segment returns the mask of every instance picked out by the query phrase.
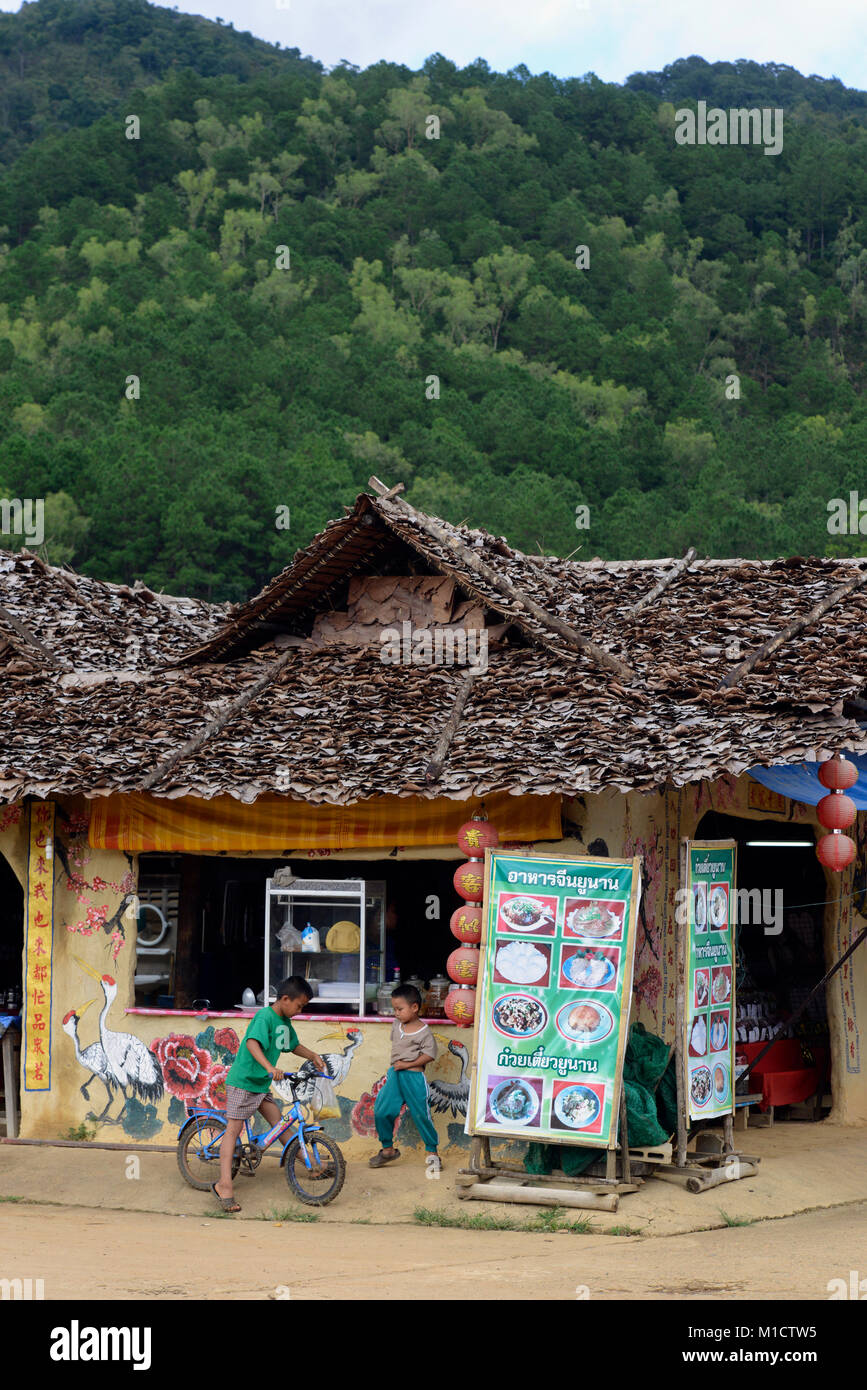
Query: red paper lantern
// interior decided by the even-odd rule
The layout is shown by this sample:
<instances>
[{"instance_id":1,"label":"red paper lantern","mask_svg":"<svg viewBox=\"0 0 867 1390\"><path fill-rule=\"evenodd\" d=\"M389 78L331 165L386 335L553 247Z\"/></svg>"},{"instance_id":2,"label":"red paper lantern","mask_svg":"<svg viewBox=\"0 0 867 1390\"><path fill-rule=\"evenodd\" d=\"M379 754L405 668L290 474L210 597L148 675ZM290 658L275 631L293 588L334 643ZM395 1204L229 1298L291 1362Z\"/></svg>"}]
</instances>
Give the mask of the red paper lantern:
<instances>
[{"instance_id":1,"label":"red paper lantern","mask_svg":"<svg viewBox=\"0 0 867 1390\"><path fill-rule=\"evenodd\" d=\"M819 860L825 867L834 871L840 871L847 867L854 859L856 854L856 845L850 837L839 833L831 833L821 838L816 847L816 853Z\"/></svg>"},{"instance_id":2,"label":"red paper lantern","mask_svg":"<svg viewBox=\"0 0 867 1390\"><path fill-rule=\"evenodd\" d=\"M476 902L481 902L483 895L483 873L482 868L477 862L469 861L460 865L455 872L453 879L454 886L459 895L467 901Z\"/></svg>"},{"instance_id":3,"label":"red paper lantern","mask_svg":"<svg viewBox=\"0 0 867 1390\"><path fill-rule=\"evenodd\" d=\"M474 988L461 985L454 985L444 1001L444 1008L447 1015L452 1022L459 1026L470 1026L474 1020L476 997L476 992Z\"/></svg>"},{"instance_id":4,"label":"red paper lantern","mask_svg":"<svg viewBox=\"0 0 867 1390\"><path fill-rule=\"evenodd\" d=\"M818 771L818 779L823 786L833 791L845 791L852 787L858 779L859 773L857 766L844 758L835 758L821 764Z\"/></svg>"},{"instance_id":5,"label":"red paper lantern","mask_svg":"<svg viewBox=\"0 0 867 1390\"><path fill-rule=\"evenodd\" d=\"M463 942L476 945L480 942L482 923L482 912L480 907L476 906L465 905L456 909L452 914L449 925L453 935Z\"/></svg>"},{"instance_id":6,"label":"red paper lantern","mask_svg":"<svg viewBox=\"0 0 867 1390\"><path fill-rule=\"evenodd\" d=\"M468 946L461 946L454 950L447 959L446 967L449 978L458 983L462 984L475 985L478 976L479 952L477 948Z\"/></svg>"},{"instance_id":7,"label":"red paper lantern","mask_svg":"<svg viewBox=\"0 0 867 1390\"><path fill-rule=\"evenodd\" d=\"M457 842L460 849L470 857L483 858L485 848L496 848L499 844L499 836L497 831L488 821L473 819L462 825L458 831Z\"/></svg>"},{"instance_id":8,"label":"red paper lantern","mask_svg":"<svg viewBox=\"0 0 867 1390\"><path fill-rule=\"evenodd\" d=\"M857 815L856 803L842 792L832 792L821 799L817 805L817 816L821 825L830 830L842 830L852 825Z\"/></svg>"}]
</instances>

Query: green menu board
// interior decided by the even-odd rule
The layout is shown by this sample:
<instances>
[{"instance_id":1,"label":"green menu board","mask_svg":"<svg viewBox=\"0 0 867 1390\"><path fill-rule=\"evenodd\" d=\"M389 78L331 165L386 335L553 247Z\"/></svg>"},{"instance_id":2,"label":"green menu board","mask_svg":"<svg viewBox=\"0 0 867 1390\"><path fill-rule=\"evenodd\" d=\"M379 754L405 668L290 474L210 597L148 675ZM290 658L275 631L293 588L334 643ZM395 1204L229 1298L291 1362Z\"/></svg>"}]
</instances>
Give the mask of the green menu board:
<instances>
[{"instance_id":1,"label":"green menu board","mask_svg":"<svg viewBox=\"0 0 867 1390\"><path fill-rule=\"evenodd\" d=\"M631 996L636 916L640 889L639 861L515 855L486 850L483 928L476 1009L472 1087L466 1127L468 1133L614 1148L616 1143L622 1068Z\"/></svg>"},{"instance_id":2,"label":"green menu board","mask_svg":"<svg viewBox=\"0 0 867 1390\"><path fill-rule=\"evenodd\" d=\"M690 841L687 848L687 885L688 928L685 957L686 966L683 1057L686 1071L685 1094L689 1120L719 1117L733 1112L735 970L734 965L734 922L736 847L734 840L714 843Z\"/></svg>"}]
</instances>

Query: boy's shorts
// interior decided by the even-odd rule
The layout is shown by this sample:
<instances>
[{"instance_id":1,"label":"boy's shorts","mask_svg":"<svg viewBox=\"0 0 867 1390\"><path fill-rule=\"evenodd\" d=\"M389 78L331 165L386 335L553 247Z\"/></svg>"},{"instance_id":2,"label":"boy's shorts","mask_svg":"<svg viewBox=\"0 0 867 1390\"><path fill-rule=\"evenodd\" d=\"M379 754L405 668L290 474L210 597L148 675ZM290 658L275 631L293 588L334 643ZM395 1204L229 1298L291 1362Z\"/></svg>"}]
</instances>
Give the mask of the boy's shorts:
<instances>
[{"instance_id":1,"label":"boy's shorts","mask_svg":"<svg viewBox=\"0 0 867 1390\"><path fill-rule=\"evenodd\" d=\"M226 1114L227 1119L240 1120L245 1120L251 1117L268 1097L268 1092L251 1092L241 1088L229 1085L227 1089Z\"/></svg>"}]
</instances>

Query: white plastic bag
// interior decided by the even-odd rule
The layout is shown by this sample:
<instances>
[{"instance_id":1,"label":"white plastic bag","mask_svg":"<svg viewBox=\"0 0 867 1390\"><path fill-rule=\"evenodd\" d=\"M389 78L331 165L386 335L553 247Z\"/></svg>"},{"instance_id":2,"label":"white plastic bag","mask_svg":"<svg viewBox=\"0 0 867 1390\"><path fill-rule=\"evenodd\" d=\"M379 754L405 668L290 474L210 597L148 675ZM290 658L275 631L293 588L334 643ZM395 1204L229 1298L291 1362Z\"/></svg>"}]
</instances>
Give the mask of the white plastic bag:
<instances>
[{"instance_id":1,"label":"white plastic bag","mask_svg":"<svg viewBox=\"0 0 867 1390\"><path fill-rule=\"evenodd\" d=\"M330 1118L339 1118L340 1112L336 1092L332 1081L328 1078L321 1076L317 1076L313 1096L313 1108L317 1120L322 1120Z\"/></svg>"}]
</instances>

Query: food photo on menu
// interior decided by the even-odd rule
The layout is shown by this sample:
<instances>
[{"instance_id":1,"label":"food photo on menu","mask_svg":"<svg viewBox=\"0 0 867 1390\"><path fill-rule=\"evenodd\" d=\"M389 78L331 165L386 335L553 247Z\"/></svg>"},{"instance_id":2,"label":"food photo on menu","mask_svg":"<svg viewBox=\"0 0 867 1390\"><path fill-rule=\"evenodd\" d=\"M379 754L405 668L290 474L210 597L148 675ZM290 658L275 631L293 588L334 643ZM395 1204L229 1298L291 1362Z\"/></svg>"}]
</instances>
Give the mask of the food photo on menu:
<instances>
[{"instance_id":1,"label":"food photo on menu","mask_svg":"<svg viewBox=\"0 0 867 1390\"><path fill-rule=\"evenodd\" d=\"M708 1053L708 1025L705 1014L700 1014L694 1019L690 1030L688 1050L690 1056L703 1057Z\"/></svg>"},{"instance_id":2,"label":"food photo on menu","mask_svg":"<svg viewBox=\"0 0 867 1390\"><path fill-rule=\"evenodd\" d=\"M577 1003L569 1002L561 1007L555 1016L555 1025L559 1034L569 1042L582 1047L590 1046L607 1038L614 1030L615 1022L613 1013L598 1000Z\"/></svg>"},{"instance_id":3,"label":"food photo on menu","mask_svg":"<svg viewBox=\"0 0 867 1390\"><path fill-rule=\"evenodd\" d=\"M622 940L626 905L622 902L612 902L583 898L568 898L564 905L564 930L566 935L594 939Z\"/></svg>"},{"instance_id":4,"label":"food photo on menu","mask_svg":"<svg viewBox=\"0 0 867 1390\"><path fill-rule=\"evenodd\" d=\"M711 984L711 999L713 1004L725 1004L731 997L731 966L722 966L713 968L711 972L712 977Z\"/></svg>"},{"instance_id":5,"label":"food photo on menu","mask_svg":"<svg viewBox=\"0 0 867 1390\"><path fill-rule=\"evenodd\" d=\"M542 1001L529 995L518 993L511 993L500 996L494 1003L492 1009L492 1021L495 1029L506 1037L519 1038L529 1038L540 1034L548 1023L548 1011Z\"/></svg>"},{"instance_id":6,"label":"food photo on menu","mask_svg":"<svg viewBox=\"0 0 867 1390\"><path fill-rule=\"evenodd\" d=\"M693 919L697 933L704 933L707 929L707 885L703 883L693 884Z\"/></svg>"},{"instance_id":7,"label":"food photo on menu","mask_svg":"<svg viewBox=\"0 0 867 1390\"><path fill-rule=\"evenodd\" d=\"M579 1131L590 1134L602 1132L605 1097L605 1085L600 1083L564 1081L554 1081L551 1110L551 1127L564 1130Z\"/></svg>"},{"instance_id":8,"label":"food photo on menu","mask_svg":"<svg viewBox=\"0 0 867 1390\"><path fill-rule=\"evenodd\" d=\"M493 976L495 982L516 985L531 985L543 988L549 985L551 960L551 944L497 938L495 942L495 956Z\"/></svg>"},{"instance_id":9,"label":"food photo on menu","mask_svg":"<svg viewBox=\"0 0 867 1390\"><path fill-rule=\"evenodd\" d=\"M708 967L694 970L694 983L693 992L694 1008L703 1008L708 1004L710 984Z\"/></svg>"},{"instance_id":10,"label":"food photo on menu","mask_svg":"<svg viewBox=\"0 0 867 1390\"><path fill-rule=\"evenodd\" d=\"M500 1124L507 1128L539 1128L541 1123L542 1093L542 1081L510 1076L490 1075L487 1080L486 1121Z\"/></svg>"},{"instance_id":11,"label":"food photo on menu","mask_svg":"<svg viewBox=\"0 0 867 1390\"><path fill-rule=\"evenodd\" d=\"M562 947L559 982L561 988L571 988L615 992L620 958L620 948L613 946L567 946Z\"/></svg>"},{"instance_id":12,"label":"food photo on menu","mask_svg":"<svg viewBox=\"0 0 867 1390\"><path fill-rule=\"evenodd\" d=\"M557 898L541 897L533 895L501 892L498 899L498 930L551 936L555 933L558 902Z\"/></svg>"},{"instance_id":13,"label":"food photo on menu","mask_svg":"<svg viewBox=\"0 0 867 1390\"><path fill-rule=\"evenodd\" d=\"M691 1102L694 1107L701 1108L707 1105L711 1098L713 1083L711 1071L708 1065L698 1065L690 1068L689 1077L689 1090Z\"/></svg>"},{"instance_id":14,"label":"food photo on menu","mask_svg":"<svg viewBox=\"0 0 867 1390\"><path fill-rule=\"evenodd\" d=\"M708 917L710 929L717 931L727 930L729 917L729 888L727 883L712 884L710 889L708 903Z\"/></svg>"},{"instance_id":15,"label":"food photo on menu","mask_svg":"<svg viewBox=\"0 0 867 1390\"><path fill-rule=\"evenodd\" d=\"M710 1051L715 1052L721 1052L727 1050L730 1035L729 1026L729 1012L716 1012L711 1014L710 1029L709 1035L710 1039Z\"/></svg>"}]
</instances>

